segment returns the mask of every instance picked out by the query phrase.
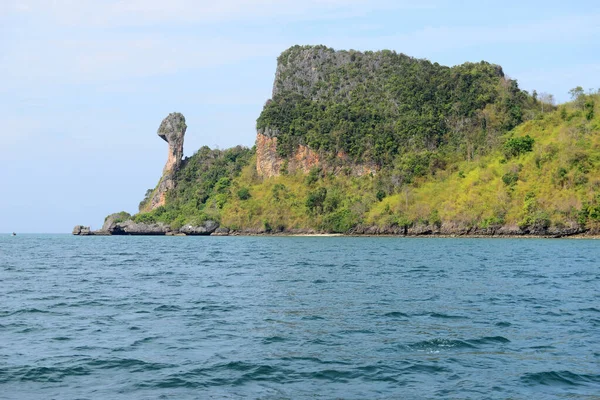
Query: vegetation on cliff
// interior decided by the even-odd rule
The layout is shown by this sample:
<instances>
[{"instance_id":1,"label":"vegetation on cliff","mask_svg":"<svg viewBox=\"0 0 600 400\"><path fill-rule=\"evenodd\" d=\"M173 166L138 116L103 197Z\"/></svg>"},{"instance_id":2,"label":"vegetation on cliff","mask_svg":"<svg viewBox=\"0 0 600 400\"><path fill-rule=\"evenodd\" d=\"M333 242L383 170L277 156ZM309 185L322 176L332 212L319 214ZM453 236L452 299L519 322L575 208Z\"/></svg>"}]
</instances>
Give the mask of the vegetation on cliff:
<instances>
[{"instance_id":1,"label":"vegetation on cliff","mask_svg":"<svg viewBox=\"0 0 600 400\"><path fill-rule=\"evenodd\" d=\"M149 223L162 222L171 225L172 230L177 230L185 224L199 225L208 220L214 220L219 221L222 207L233 195L231 187L233 182L239 175L243 167L248 166L254 150L239 146L225 150L212 150L205 145L191 157L185 159L175 176L176 186L167 193L165 204L149 212L142 212L134 216L134 221L140 223ZM147 202L147 198L140 203L141 210ZM152 194L153 189L149 189L146 194L147 197Z\"/></svg>"},{"instance_id":2,"label":"vegetation on cliff","mask_svg":"<svg viewBox=\"0 0 600 400\"><path fill-rule=\"evenodd\" d=\"M486 62L461 64L452 68L388 51L372 52L338 51L322 46L294 46L283 53L279 58L272 100L268 101L257 122L257 128L278 138L278 151L281 156L290 156L299 144L334 155L344 151L354 162L373 161L382 166L390 166L397 157L416 152L440 150L458 152L469 158L486 153L497 145L499 136L521 123L534 106L534 99L518 88L516 81L507 78L500 67Z\"/></svg>"}]
</instances>

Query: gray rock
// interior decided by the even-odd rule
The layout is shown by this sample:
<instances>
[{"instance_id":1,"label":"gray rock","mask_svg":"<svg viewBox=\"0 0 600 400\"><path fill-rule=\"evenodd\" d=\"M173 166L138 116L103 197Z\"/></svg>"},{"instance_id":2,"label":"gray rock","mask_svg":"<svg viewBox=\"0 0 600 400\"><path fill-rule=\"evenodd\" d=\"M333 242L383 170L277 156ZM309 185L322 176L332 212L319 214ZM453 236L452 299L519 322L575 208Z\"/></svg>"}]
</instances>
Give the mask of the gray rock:
<instances>
[{"instance_id":1,"label":"gray rock","mask_svg":"<svg viewBox=\"0 0 600 400\"><path fill-rule=\"evenodd\" d=\"M115 213L110 215L106 217L105 221L100 231L111 234L117 225L119 223L124 222L130 219L131 215L125 212L121 212L119 213Z\"/></svg>"},{"instance_id":2,"label":"gray rock","mask_svg":"<svg viewBox=\"0 0 600 400\"><path fill-rule=\"evenodd\" d=\"M154 223L150 224L142 223L137 223L132 220L129 220L122 222L115 225L110 233L113 235L164 235L172 231L170 227L163 223Z\"/></svg>"},{"instance_id":3,"label":"gray rock","mask_svg":"<svg viewBox=\"0 0 600 400\"><path fill-rule=\"evenodd\" d=\"M223 227L219 227L212 233L210 234L213 236L227 236L230 234L230 230L227 228Z\"/></svg>"},{"instance_id":4,"label":"gray rock","mask_svg":"<svg viewBox=\"0 0 600 400\"><path fill-rule=\"evenodd\" d=\"M218 223L214 221L208 220L203 223L203 225L197 226L189 225L185 225L179 229L179 232L183 233L187 235L209 235L216 231L219 227Z\"/></svg>"},{"instance_id":5,"label":"gray rock","mask_svg":"<svg viewBox=\"0 0 600 400\"><path fill-rule=\"evenodd\" d=\"M89 226L77 225L76 225L73 230L72 233L73 235L77 235L84 236L91 235L92 233Z\"/></svg>"}]
</instances>

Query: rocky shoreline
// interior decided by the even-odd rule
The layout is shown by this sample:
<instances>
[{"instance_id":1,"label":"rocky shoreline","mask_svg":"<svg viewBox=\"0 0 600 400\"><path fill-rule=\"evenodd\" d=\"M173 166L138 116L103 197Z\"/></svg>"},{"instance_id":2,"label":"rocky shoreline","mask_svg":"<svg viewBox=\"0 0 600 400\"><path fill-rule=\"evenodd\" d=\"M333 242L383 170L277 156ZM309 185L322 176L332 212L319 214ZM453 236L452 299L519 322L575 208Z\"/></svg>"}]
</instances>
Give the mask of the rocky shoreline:
<instances>
[{"instance_id":1,"label":"rocky shoreline","mask_svg":"<svg viewBox=\"0 0 600 400\"><path fill-rule=\"evenodd\" d=\"M335 234L311 229L296 229L276 231L269 231L262 229L250 229L232 230L226 227L221 227L217 222L209 220L198 226L185 225L175 231L169 225L161 223L148 223L134 222L133 220L119 221L111 214L100 230L92 231L89 227L78 225L74 227L72 234L79 236L121 236L125 235L146 236L305 236L341 236L370 237L383 236L396 237L481 238L566 238L570 237L587 238L595 238L600 237L600 232L584 229L577 226L551 229L545 228L522 229L517 226L504 226L484 228L472 227L467 228L451 224L443 224L439 226L423 225L418 224L413 226L405 227L395 226L383 227L359 225L348 232Z\"/></svg>"}]
</instances>

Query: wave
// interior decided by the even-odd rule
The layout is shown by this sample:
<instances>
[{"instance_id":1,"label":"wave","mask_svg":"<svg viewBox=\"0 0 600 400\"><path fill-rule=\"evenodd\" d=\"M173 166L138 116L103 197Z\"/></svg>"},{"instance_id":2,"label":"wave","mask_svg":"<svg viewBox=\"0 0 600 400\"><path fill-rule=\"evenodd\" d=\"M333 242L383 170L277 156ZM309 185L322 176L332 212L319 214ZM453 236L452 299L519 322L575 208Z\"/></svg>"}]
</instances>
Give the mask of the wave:
<instances>
[{"instance_id":1,"label":"wave","mask_svg":"<svg viewBox=\"0 0 600 400\"><path fill-rule=\"evenodd\" d=\"M287 339L283 337L279 336L273 336L265 338L262 341L262 343L266 344L277 343L287 341Z\"/></svg>"},{"instance_id":2,"label":"wave","mask_svg":"<svg viewBox=\"0 0 600 400\"><path fill-rule=\"evenodd\" d=\"M6 317L15 315L26 314L59 314L54 312L45 310L41 310L36 308L23 308L25 309L21 309L14 311L10 312L6 311L4 312L0 312L0 317Z\"/></svg>"},{"instance_id":3,"label":"wave","mask_svg":"<svg viewBox=\"0 0 600 400\"><path fill-rule=\"evenodd\" d=\"M0 383L17 382L15 381L26 382L30 382L51 383L60 382L64 379L71 376L82 376L91 374L91 369L82 366L62 367L48 367L20 366L22 367L0 368Z\"/></svg>"},{"instance_id":4,"label":"wave","mask_svg":"<svg viewBox=\"0 0 600 400\"><path fill-rule=\"evenodd\" d=\"M474 339L468 340L469 343L477 345L487 344L504 343L510 343L510 340L502 336L493 336L489 337L483 337L478 339Z\"/></svg>"},{"instance_id":5,"label":"wave","mask_svg":"<svg viewBox=\"0 0 600 400\"><path fill-rule=\"evenodd\" d=\"M478 348L478 346L494 344L501 344L510 343L510 340L502 336L491 336L489 337L484 337L473 339L464 340L454 339L437 338L418 342L405 346L404 347L409 350L426 351L430 352L448 349L471 349Z\"/></svg>"},{"instance_id":6,"label":"wave","mask_svg":"<svg viewBox=\"0 0 600 400\"><path fill-rule=\"evenodd\" d=\"M443 313L432 312L428 314L425 315L428 315L433 318L450 319L464 319L468 318L468 317L456 315L445 314Z\"/></svg>"},{"instance_id":7,"label":"wave","mask_svg":"<svg viewBox=\"0 0 600 400\"><path fill-rule=\"evenodd\" d=\"M437 338L429 340L417 342L407 346L406 347L411 350L421 350L430 351L442 349L447 349L454 348L458 349L463 348L474 348L477 347L467 341L448 339Z\"/></svg>"},{"instance_id":8,"label":"wave","mask_svg":"<svg viewBox=\"0 0 600 400\"><path fill-rule=\"evenodd\" d=\"M122 358L113 358L111 359L94 359L85 363L85 367L91 367L95 369L125 369L129 372L135 372L154 371L174 367L170 364L147 362L138 359Z\"/></svg>"},{"instance_id":9,"label":"wave","mask_svg":"<svg viewBox=\"0 0 600 400\"><path fill-rule=\"evenodd\" d=\"M565 386L576 386L587 385L591 383L600 383L600 375L583 374L579 374L568 371L544 371L546 372L530 373L525 374L521 377L521 381L530 385Z\"/></svg>"},{"instance_id":10,"label":"wave","mask_svg":"<svg viewBox=\"0 0 600 400\"><path fill-rule=\"evenodd\" d=\"M401 371L417 373L422 373L435 374L445 372L451 372L448 368L436 365L418 363L405 368Z\"/></svg>"},{"instance_id":11,"label":"wave","mask_svg":"<svg viewBox=\"0 0 600 400\"><path fill-rule=\"evenodd\" d=\"M389 312L384 314L383 316L393 318L407 318L411 317L407 314L402 312L396 311L392 311L394 312Z\"/></svg>"},{"instance_id":12,"label":"wave","mask_svg":"<svg viewBox=\"0 0 600 400\"><path fill-rule=\"evenodd\" d=\"M182 308L178 306L170 305L161 305L157 307L152 311L163 311L167 312L180 311L182 310Z\"/></svg>"},{"instance_id":13,"label":"wave","mask_svg":"<svg viewBox=\"0 0 600 400\"><path fill-rule=\"evenodd\" d=\"M588 308L584 308L579 310L579 311L592 312L600 313L600 309L594 307L590 307Z\"/></svg>"}]
</instances>

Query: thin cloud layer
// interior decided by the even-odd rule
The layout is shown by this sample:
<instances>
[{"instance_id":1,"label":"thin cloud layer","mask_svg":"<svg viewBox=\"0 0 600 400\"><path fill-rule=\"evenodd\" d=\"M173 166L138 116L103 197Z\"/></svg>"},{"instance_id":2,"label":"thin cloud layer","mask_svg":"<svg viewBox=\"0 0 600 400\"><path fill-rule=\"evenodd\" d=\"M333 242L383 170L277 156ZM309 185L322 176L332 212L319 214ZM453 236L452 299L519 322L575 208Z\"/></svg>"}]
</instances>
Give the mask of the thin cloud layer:
<instances>
[{"instance_id":1,"label":"thin cloud layer","mask_svg":"<svg viewBox=\"0 0 600 400\"><path fill-rule=\"evenodd\" d=\"M58 0L53 1L41 0L14 0L4 7L6 14L27 14L41 18L47 18L64 25L85 26L137 26L151 24L190 23L216 23L235 20L282 18L290 19L337 18L350 15L354 16L382 9L410 9L434 6L426 1L418 4L408 1L372 0L307 0L303 1L289 0L222 0L217 2L202 0L171 0L167 2L160 0Z\"/></svg>"}]
</instances>

